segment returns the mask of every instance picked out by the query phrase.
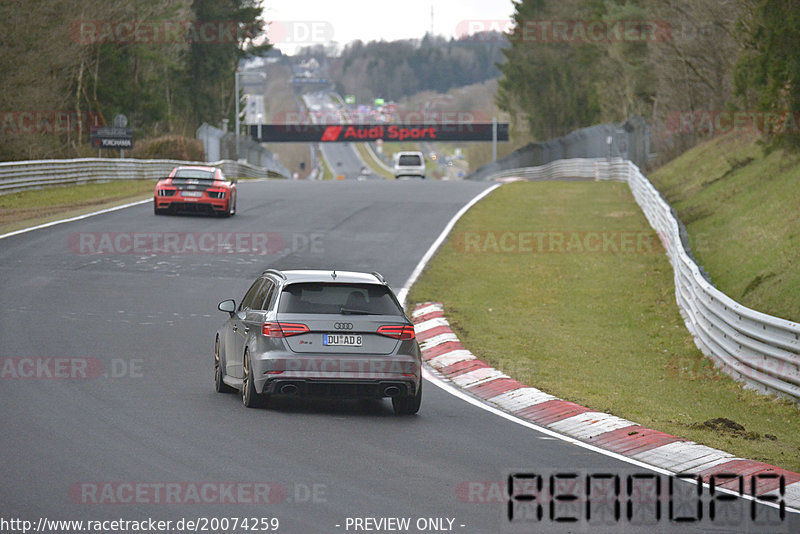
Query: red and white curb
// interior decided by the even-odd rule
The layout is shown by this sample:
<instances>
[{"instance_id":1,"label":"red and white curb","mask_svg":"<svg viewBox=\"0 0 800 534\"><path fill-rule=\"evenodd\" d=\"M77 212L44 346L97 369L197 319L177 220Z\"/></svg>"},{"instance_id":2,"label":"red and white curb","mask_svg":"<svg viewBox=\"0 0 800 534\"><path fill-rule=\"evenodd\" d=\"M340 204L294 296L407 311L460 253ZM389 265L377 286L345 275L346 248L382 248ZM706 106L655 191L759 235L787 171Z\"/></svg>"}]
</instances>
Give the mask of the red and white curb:
<instances>
[{"instance_id":1,"label":"red and white curb","mask_svg":"<svg viewBox=\"0 0 800 534\"><path fill-rule=\"evenodd\" d=\"M733 474L747 477L748 482L756 481L755 494L759 496L773 495L779 498L781 478L785 484L783 499L787 507L800 508L800 474L764 463L735 457L729 453L661 432L643 427L633 422L605 413L599 412L559 398L523 384L478 359L462 345L451 329L441 303L419 304L411 314L424 361L442 377L466 392L514 416L568 437L585 442L597 447L673 473L699 475L706 483L712 475ZM719 486L735 490L739 483L735 478L726 483L715 482Z\"/></svg>"}]
</instances>

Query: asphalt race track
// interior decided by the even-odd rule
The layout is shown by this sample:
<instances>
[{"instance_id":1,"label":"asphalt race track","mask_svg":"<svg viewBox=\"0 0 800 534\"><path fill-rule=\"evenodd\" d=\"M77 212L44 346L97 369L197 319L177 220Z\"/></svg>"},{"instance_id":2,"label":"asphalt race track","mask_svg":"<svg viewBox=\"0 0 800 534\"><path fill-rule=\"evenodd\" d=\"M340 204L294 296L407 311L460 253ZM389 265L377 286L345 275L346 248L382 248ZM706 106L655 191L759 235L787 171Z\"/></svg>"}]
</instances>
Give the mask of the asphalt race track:
<instances>
[{"instance_id":1,"label":"asphalt race track","mask_svg":"<svg viewBox=\"0 0 800 534\"><path fill-rule=\"evenodd\" d=\"M546 520L515 531L506 518L506 501L497 494L510 470L568 473L578 471L623 473L648 471L541 433L482 410L426 381L421 412L415 417L396 417L389 402L279 400L268 410L244 409L238 396L216 394L213 388L213 333L225 318L215 307L224 298L240 299L254 277L266 268L331 268L381 272L397 292L451 217L489 183L348 180L336 182L241 181L237 215L230 219L193 216L154 216L148 203L0 240L0 355L4 377L0 381L0 517L33 520L171 520L207 518L279 518L279 533L326 533L366 531L372 519L411 518L408 530L384 521L382 531L451 531L467 533L562 531L563 524ZM650 531L799 531L796 514L769 529L743 521L743 525L669 523L665 506L661 520L646 528ZM169 250L129 251L135 233L178 236ZM609 527L612 532L644 530L621 521ZM736 501L747 511L750 502Z\"/></svg>"}]
</instances>

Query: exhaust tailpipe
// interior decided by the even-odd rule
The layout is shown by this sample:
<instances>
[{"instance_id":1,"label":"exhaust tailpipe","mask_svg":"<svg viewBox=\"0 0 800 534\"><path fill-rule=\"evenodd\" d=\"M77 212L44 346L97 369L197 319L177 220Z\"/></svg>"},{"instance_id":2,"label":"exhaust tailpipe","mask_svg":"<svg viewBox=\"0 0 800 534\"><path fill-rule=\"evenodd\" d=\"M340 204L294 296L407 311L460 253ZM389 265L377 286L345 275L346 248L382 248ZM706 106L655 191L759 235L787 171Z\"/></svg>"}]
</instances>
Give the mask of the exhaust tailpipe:
<instances>
[{"instance_id":1,"label":"exhaust tailpipe","mask_svg":"<svg viewBox=\"0 0 800 534\"><path fill-rule=\"evenodd\" d=\"M400 389L396 386L387 386L384 390L384 396L389 397L395 397L400 395Z\"/></svg>"},{"instance_id":2,"label":"exhaust tailpipe","mask_svg":"<svg viewBox=\"0 0 800 534\"><path fill-rule=\"evenodd\" d=\"M281 394L292 395L297 394L298 390L297 386L293 384L286 384L281 387L280 392Z\"/></svg>"}]
</instances>

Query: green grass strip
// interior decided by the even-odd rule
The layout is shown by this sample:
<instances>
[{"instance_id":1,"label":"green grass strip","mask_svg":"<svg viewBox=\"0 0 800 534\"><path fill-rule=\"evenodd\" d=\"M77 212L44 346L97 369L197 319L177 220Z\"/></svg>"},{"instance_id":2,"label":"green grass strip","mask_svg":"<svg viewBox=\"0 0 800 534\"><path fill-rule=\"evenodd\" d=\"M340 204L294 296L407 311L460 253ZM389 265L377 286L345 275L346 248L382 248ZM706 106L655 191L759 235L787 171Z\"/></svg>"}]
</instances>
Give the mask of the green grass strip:
<instances>
[{"instance_id":1,"label":"green grass strip","mask_svg":"<svg viewBox=\"0 0 800 534\"><path fill-rule=\"evenodd\" d=\"M84 214L133 201L152 197L156 181L152 180L123 180L103 183L92 183L81 185L51 186L45 188L28 190L0 195L0 234L57 220Z\"/></svg>"},{"instance_id":2,"label":"green grass strip","mask_svg":"<svg viewBox=\"0 0 800 534\"><path fill-rule=\"evenodd\" d=\"M657 238L635 202L626 184L583 182L521 182L503 186L472 208L458 223L450 237L410 293L409 302L441 301L459 339L478 357L520 381L567 400L744 457L800 471L800 410L791 402L757 394L717 371L695 346L679 314L675 300L672 269ZM744 427L713 427L704 423L715 418L726 418Z\"/></svg>"}]
</instances>

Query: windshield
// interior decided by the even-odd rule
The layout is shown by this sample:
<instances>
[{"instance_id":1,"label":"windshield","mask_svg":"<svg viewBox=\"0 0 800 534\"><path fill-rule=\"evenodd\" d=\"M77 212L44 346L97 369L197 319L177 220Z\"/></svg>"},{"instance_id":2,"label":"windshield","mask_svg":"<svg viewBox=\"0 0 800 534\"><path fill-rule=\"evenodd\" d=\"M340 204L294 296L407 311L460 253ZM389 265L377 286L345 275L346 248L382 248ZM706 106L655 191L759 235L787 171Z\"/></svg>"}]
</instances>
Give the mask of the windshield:
<instances>
[{"instance_id":1,"label":"windshield","mask_svg":"<svg viewBox=\"0 0 800 534\"><path fill-rule=\"evenodd\" d=\"M392 315L403 315L403 312L394 299L389 288L383 285L369 284L352 284L321 282L313 283L297 283L286 286L282 292L278 309L279 313L347 314Z\"/></svg>"}]
</instances>

